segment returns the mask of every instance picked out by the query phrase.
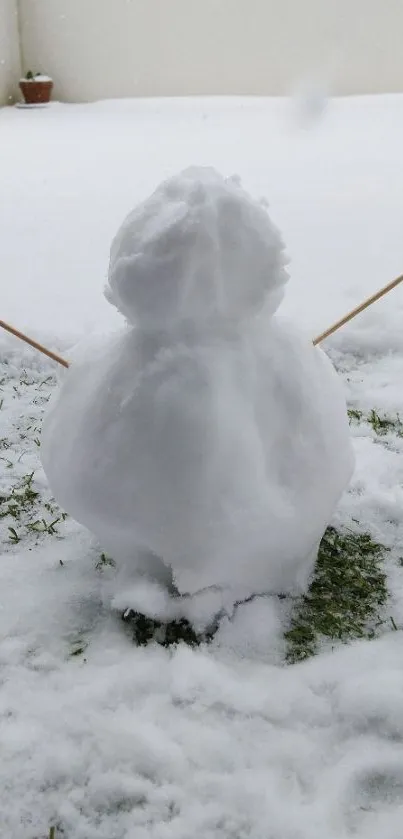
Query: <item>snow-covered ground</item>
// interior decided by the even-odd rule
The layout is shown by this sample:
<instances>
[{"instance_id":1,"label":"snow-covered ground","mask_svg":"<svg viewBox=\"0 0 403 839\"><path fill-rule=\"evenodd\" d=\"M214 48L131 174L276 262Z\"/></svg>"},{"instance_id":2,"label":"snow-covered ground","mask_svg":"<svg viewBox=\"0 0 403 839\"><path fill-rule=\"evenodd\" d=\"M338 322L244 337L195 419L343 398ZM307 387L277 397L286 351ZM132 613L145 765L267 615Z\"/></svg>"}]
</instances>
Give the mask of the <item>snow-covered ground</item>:
<instances>
[{"instance_id":1,"label":"snow-covered ground","mask_svg":"<svg viewBox=\"0 0 403 839\"><path fill-rule=\"evenodd\" d=\"M358 467L350 491L340 505L338 520L355 524L391 550L386 565L390 594L379 639L335 647L300 665L284 666L283 615L278 604L260 599L239 609L233 621L225 621L212 647L135 647L109 603L110 581L114 573L86 532L62 515L53 503L38 462L40 422L54 383L55 365L4 336L0 336L0 500L5 515L0 520L0 837L45 839L52 824L65 839L336 839L344 837L400 839L403 810L403 570L398 558L403 547L403 438L395 430L380 438L368 422L353 426ZM283 232L291 259L291 277L283 309L314 335L403 270L403 96L330 101L315 117L282 100L222 100L121 102L0 112L0 316L67 353L72 341L89 332L115 328L120 317L101 297L110 241L125 214L164 177L191 164L212 164L225 174L239 173L248 191L268 198L271 216ZM345 379L350 404L361 411L403 415L403 290L397 289L326 344Z\"/></svg>"}]
</instances>

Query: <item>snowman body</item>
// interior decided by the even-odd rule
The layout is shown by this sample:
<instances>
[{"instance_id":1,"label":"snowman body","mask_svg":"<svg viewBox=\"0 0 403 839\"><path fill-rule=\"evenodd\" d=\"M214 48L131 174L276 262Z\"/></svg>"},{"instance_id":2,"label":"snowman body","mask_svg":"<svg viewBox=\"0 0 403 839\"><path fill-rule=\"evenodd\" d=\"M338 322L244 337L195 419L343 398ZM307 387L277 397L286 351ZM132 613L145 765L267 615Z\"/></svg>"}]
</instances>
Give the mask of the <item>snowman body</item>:
<instances>
[{"instance_id":1,"label":"snowman body","mask_svg":"<svg viewBox=\"0 0 403 839\"><path fill-rule=\"evenodd\" d=\"M43 425L42 461L54 494L63 507L97 536L102 546L124 565L157 574L171 569L180 592L193 592L209 586L232 588L246 595L259 592L294 592L305 588L313 567L319 541L350 478L353 461L342 385L328 358L299 331L275 314L286 279L282 243L264 208L247 197L237 182L224 180L211 170L191 170L167 182L125 222L112 247L107 296L130 321L125 329L75 359Z\"/></svg>"}]
</instances>

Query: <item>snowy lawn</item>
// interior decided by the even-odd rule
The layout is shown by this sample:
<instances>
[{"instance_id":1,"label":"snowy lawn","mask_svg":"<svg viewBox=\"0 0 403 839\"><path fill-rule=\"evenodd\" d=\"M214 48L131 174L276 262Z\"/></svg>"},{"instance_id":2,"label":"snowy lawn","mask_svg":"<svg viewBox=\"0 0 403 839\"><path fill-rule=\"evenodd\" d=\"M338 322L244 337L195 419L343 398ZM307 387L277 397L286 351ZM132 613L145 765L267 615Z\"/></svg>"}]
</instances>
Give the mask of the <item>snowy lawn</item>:
<instances>
[{"instance_id":1,"label":"snowy lawn","mask_svg":"<svg viewBox=\"0 0 403 839\"><path fill-rule=\"evenodd\" d=\"M0 336L0 837L45 839L54 825L56 839L320 839L400 837L403 811L403 429L403 291L398 289L326 345L346 384L357 459L356 473L323 545L309 597L294 603L259 597L223 620L210 645L137 646L109 600L115 568L87 533L63 514L51 497L38 461L41 420L58 371L53 364L5 336ZM239 173L249 191L268 197L271 215L283 232L292 263L284 310L315 335L371 292L403 271L403 167L402 162L403 96L330 101L323 115L313 120L284 101L244 100L150 101L54 107L36 111L0 111L0 315L65 352L84 332L114 329L120 318L101 297L110 240L127 211L164 177L189 164L213 164L225 174Z\"/></svg>"}]
</instances>

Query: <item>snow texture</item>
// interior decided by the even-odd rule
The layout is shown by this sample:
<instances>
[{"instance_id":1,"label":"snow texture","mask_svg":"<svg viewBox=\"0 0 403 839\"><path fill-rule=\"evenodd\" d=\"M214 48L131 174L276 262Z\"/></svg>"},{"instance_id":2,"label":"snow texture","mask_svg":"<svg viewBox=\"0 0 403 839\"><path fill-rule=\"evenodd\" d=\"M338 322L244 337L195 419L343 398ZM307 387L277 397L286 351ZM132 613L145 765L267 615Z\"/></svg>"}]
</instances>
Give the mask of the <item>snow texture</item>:
<instances>
[{"instance_id":1,"label":"snow texture","mask_svg":"<svg viewBox=\"0 0 403 839\"><path fill-rule=\"evenodd\" d=\"M166 578L171 567L180 593L214 586L244 591L245 596L260 592L286 593L304 590L314 565L318 544L352 473L353 460L342 384L326 356L298 331L274 317L286 280L282 242L263 205L248 197L235 179L225 180L213 170L192 168L168 180L126 220L112 244L107 295L134 326L74 359L60 393L43 425L41 459L56 500L75 518L95 533L103 546L121 564L158 574L157 557Z\"/></svg>"},{"instance_id":2,"label":"snow texture","mask_svg":"<svg viewBox=\"0 0 403 839\"><path fill-rule=\"evenodd\" d=\"M44 74L38 73L39 74L35 74L32 78L23 77L19 80L22 82L48 82L52 81L52 78Z\"/></svg>"},{"instance_id":3,"label":"snow texture","mask_svg":"<svg viewBox=\"0 0 403 839\"><path fill-rule=\"evenodd\" d=\"M130 214L112 243L107 296L132 324L137 322L142 331L172 332L175 326L204 332L217 325L222 329L224 323L243 322L266 305L272 314L279 306L287 278L283 249L279 235L271 223L264 204L252 200L242 189L238 178L223 179L214 169L192 167L164 182L149 199Z\"/></svg>"}]
</instances>

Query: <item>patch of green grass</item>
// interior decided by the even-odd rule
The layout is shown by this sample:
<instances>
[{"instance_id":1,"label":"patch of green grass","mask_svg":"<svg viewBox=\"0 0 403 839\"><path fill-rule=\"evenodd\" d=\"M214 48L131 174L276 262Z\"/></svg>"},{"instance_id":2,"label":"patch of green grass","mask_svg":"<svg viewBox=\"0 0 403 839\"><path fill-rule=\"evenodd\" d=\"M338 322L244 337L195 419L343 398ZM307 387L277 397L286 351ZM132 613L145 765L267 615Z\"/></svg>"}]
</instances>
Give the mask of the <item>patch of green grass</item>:
<instances>
[{"instance_id":1,"label":"patch of green grass","mask_svg":"<svg viewBox=\"0 0 403 839\"><path fill-rule=\"evenodd\" d=\"M7 412L10 411L9 435L0 437L0 473L2 477L2 487L0 491L0 516L1 534L0 539L4 545L14 546L25 541L37 542L46 536L61 538L62 525L68 516L61 511L47 489L35 481L37 454L40 444L41 422L52 387L55 383L54 374L46 376L34 370L28 373L25 369L16 377L14 369L9 367L7 358L0 358L4 374L0 380L1 409L7 421ZM22 465L24 459L28 454L32 465L29 473L25 475ZM15 404L21 399L21 408ZM32 457L34 451L36 456Z\"/></svg>"},{"instance_id":2,"label":"patch of green grass","mask_svg":"<svg viewBox=\"0 0 403 839\"><path fill-rule=\"evenodd\" d=\"M386 576L382 568L382 560L387 549L372 540L368 533L340 532L329 526L322 540L314 575L308 592L295 607L290 629L284 634L287 645L287 661L292 663L306 659L315 653L319 642L324 639L342 641L374 636L376 627L383 623L379 614L387 599Z\"/></svg>"},{"instance_id":3,"label":"patch of green grass","mask_svg":"<svg viewBox=\"0 0 403 839\"><path fill-rule=\"evenodd\" d=\"M16 519L20 519L22 514L31 510L39 494L38 492L33 489L32 484L34 474L33 472L24 476L12 489L8 496L3 497L1 501L2 505L0 512L0 517L4 517L8 515Z\"/></svg>"},{"instance_id":4,"label":"patch of green grass","mask_svg":"<svg viewBox=\"0 0 403 839\"><path fill-rule=\"evenodd\" d=\"M70 650L69 654L69 658L73 658L82 656L85 652L88 646L88 642L82 639L79 639L73 643Z\"/></svg>"},{"instance_id":5,"label":"patch of green grass","mask_svg":"<svg viewBox=\"0 0 403 839\"><path fill-rule=\"evenodd\" d=\"M358 409L349 408L348 413L350 424L355 424L366 423L370 425L378 436L383 437L390 433L394 434L398 437L403 438L403 423L398 413L394 416L385 414L381 415L373 409L367 414Z\"/></svg>"},{"instance_id":6,"label":"patch of green grass","mask_svg":"<svg viewBox=\"0 0 403 839\"><path fill-rule=\"evenodd\" d=\"M101 572L109 567L114 567L117 565L113 559L103 552L102 552L100 556L95 565L96 570Z\"/></svg>"},{"instance_id":7,"label":"patch of green grass","mask_svg":"<svg viewBox=\"0 0 403 839\"><path fill-rule=\"evenodd\" d=\"M347 642L354 639L374 637L377 629L387 621L380 614L388 596L386 577L382 564L388 549L372 540L368 533L341 532L329 526L322 540L312 581L307 594L296 601L292 611L290 627L285 634L287 663L295 663L313 656L322 641ZM143 646L151 642L167 646L181 642L193 646L211 641L220 625L219 617L205 633L199 635L184 617L165 623L150 618L140 613L129 610L122 617L137 644ZM390 618L391 629L397 629L394 620Z\"/></svg>"},{"instance_id":8,"label":"patch of green grass","mask_svg":"<svg viewBox=\"0 0 403 839\"><path fill-rule=\"evenodd\" d=\"M179 617L168 622L163 622L132 610L128 609L122 616L124 622L130 630L134 641L140 646L145 646L151 642L157 643L164 647L168 647L182 642L190 646L197 646L201 644L210 642L213 638L219 626L219 621L214 621L212 625L203 632L197 633L189 621L183 617Z\"/></svg>"},{"instance_id":9,"label":"patch of green grass","mask_svg":"<svg viewBox=\"0 0 403 839\"><path fill-rule=\"evenodd\" d=\"M158 643L165 647L181 642L185 643L190 646L199 645L204 638L198 636L188 620L182 618L165 623L129 609L128 611L123 614L122 618L128 627L137 645L144 646L151 642Z\"/></svg>"},{"instance_id":10,"label":"patch of green grass","mask_svg":"<svg viewBox=\"0 0 403 839\"><path fill-rule=\"evenodd\" d=\"M350 424L358 424L364 420L364 415L362 411L358 409L355 409L351 408L347 411Z\"/></svg>"},{"instance_id":11,"label":"patch of green grass","mask_svg":"<svg viewBox=\"0 0 403 839\"><path fill-rule=\"evenodd\" d=\"M25 537L31 534L42 535L58 535L58 526L67 519L67 514L59 510L54 502L44 502L39 491L34 487L34 472L25 475L15 483L11 490L0 496L0 519L4 519L7 525L8 538L13 544L17 544Z\"/></svg>"}]
</instances>

